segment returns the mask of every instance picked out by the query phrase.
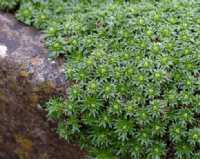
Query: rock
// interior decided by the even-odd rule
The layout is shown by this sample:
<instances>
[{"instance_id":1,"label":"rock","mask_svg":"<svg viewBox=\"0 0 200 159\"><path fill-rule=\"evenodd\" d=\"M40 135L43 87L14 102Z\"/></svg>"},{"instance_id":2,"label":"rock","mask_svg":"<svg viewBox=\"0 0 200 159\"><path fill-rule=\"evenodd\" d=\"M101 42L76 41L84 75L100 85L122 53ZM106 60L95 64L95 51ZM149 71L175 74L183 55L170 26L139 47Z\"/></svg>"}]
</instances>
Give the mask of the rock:
<instances>
[{"instance_id":1,"label":"rock","mask_svg":"<svg viewBox=\"0 0 200 159\"><path fill-rule=\"evenodd\" d=\"M74 144L68 144L63 140L59 139L54 130L55 124L51 122L47 122L46 113L41 105L41 103L53 96L60 95L64 97L69 84L64 79L64 74L61 61L56 61L49 60L46 49L43 43L44 39L41 33L31 27L25 26L17 21L12 14L0 12L0 159L84 159L84 153Z\"/></svg>"}]
</instances>

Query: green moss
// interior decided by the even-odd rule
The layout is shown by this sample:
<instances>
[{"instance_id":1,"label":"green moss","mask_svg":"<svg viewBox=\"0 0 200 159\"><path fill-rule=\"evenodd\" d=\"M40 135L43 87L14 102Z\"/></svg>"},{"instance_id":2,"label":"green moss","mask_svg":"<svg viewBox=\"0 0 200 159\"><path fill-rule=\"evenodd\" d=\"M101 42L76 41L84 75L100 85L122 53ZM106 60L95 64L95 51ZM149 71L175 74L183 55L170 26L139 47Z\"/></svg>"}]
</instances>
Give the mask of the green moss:
<instances>
[{"instance_id":1,"label":"green moss","mask_svg":"<svg viewBox=\"0 0 200 159\"><path fill-rule=\"evenodd\" d=\"M58 125L57 131L60 136L68 141L77 140L83 148L87 150L92 158L100 159L113 158L159 159L176 158L184 159L193 158L198 158L199 138L199 70L200 63L199 58L199 27L199 2L195 0L187 1L183 0L147 1L131 1L115 0L111 1L75 0L60 0L40 1L34 0L29 3L21 3L16 15L19 20L43 30L46 38L46 43L49 49L49 55L54 58L63 55L66 59L66 78L74 83L69 87L67 99L51 99L46 106L49 119L57 121Z\"/></svg>"},{"instance_id":2,"label":"green moss","mask_svg":"<svg viewBox=\"0 0 200 159\"><path fill-rule=\"evenodd\" d=\"M6 10L7 11L15 8L13 7L16 7L17 3L19 3L20 0L4 0L0 1L0 9Z\"/></svg>"}]
</instances>

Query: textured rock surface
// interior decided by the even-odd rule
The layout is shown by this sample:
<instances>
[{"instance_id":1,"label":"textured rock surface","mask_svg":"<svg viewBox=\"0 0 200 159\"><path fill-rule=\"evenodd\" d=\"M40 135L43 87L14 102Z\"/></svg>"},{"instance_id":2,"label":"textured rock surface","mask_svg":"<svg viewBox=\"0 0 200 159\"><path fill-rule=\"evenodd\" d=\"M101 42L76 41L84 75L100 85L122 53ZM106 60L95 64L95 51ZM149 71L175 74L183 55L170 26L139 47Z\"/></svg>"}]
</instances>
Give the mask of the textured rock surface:
<instances>
[{"instance_id":1,"label":"textured rock surface","mask_svg":"<svg viewBox=\"0 0 200 159\"><path fill-rule=\"evenodd\" d=\"M45 112L40 105L41 102L50 97L61 94L65 97L65 92L68 84L64 81L64 74L59 61L55 62L48 59L46 50L44 46L42 34L30 27L25 26L17 21L11 14L0 12L0 159L83 159L83 154L77 146L68 144L62 140L60 140L53 130L55 126L54 123L47 122L45 115Z\"/></svg>"}]
</instances>

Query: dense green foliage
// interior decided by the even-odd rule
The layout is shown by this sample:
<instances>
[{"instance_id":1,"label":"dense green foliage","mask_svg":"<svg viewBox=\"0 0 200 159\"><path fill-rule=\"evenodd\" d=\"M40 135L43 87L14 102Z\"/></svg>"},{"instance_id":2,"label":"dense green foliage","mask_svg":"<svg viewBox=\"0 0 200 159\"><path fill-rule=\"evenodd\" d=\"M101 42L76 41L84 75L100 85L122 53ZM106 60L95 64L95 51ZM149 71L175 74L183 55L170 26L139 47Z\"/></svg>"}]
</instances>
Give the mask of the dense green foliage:
<instances>
[{"instance_id":1,"label":"dense green foliage","mask_svg":"<svg viewBox=\"0 0 200 159\"><path fill-rule=\"evenodd\" d=\"M31 24L44 31L50 56L55 58L62 54L66 59L66 78L73 83L68 91L68 99L53 99L47 102L48 119L57 121L58 125L57 131L60 136L68 141L75 140L90 153L91 158L100 159L170 159L199 159L200 137L200 97L199 93L200 59L200 0L164 0L160 2L150 1L120 1L100 0L89 1L69 0L52 0L46 1L35 0L20 4L20 8L16 14L17 18L27 24Z\"/></svg>"},{"instance_id":2,"label":"dense green foliage","mask_svg":"<svg viewBox=\"0 0 200 159\"><path fill-rule=\"evenodd\" d=\"M15 6L16 8L16 6L19 2L19 0L1 0L0 3L0 10L1 8L5 10L10 10L14 8Z\"/></svg>"}]
</instances>

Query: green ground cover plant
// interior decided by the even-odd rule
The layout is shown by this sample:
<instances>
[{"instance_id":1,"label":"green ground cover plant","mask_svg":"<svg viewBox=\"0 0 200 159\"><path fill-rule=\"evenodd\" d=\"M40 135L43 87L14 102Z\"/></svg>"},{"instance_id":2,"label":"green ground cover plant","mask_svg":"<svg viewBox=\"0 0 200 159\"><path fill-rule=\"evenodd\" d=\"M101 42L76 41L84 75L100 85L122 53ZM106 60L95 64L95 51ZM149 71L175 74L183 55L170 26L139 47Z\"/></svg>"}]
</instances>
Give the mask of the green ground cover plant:
<instances>
[{"instance_id":1,"label":"green ground cover plant","mask_svg":"<svg viewBox=\"0 0 200 159\"><path fill-rule=\"evenodd\" d=\"M49 50L50 57L55 58L61 56L65 58L66 79L72 83L68 91L67 99L58 98L49 100L46 105L49 119L57 122L58 126L57 131L60 137L69 141L77 141L81 147L89 152L88 158L97 159L200 159L200 84L200 14L200 1L194 0L135 1L115 0L51 0L47 1L37 0L20 1L19 9L16 13L16 17L28 25L32 25L39 29L43 30ZM8 1L2 0L0 5L6 8L11 8L17 4L6 7Z\"/></svg>"}]
</instances>

